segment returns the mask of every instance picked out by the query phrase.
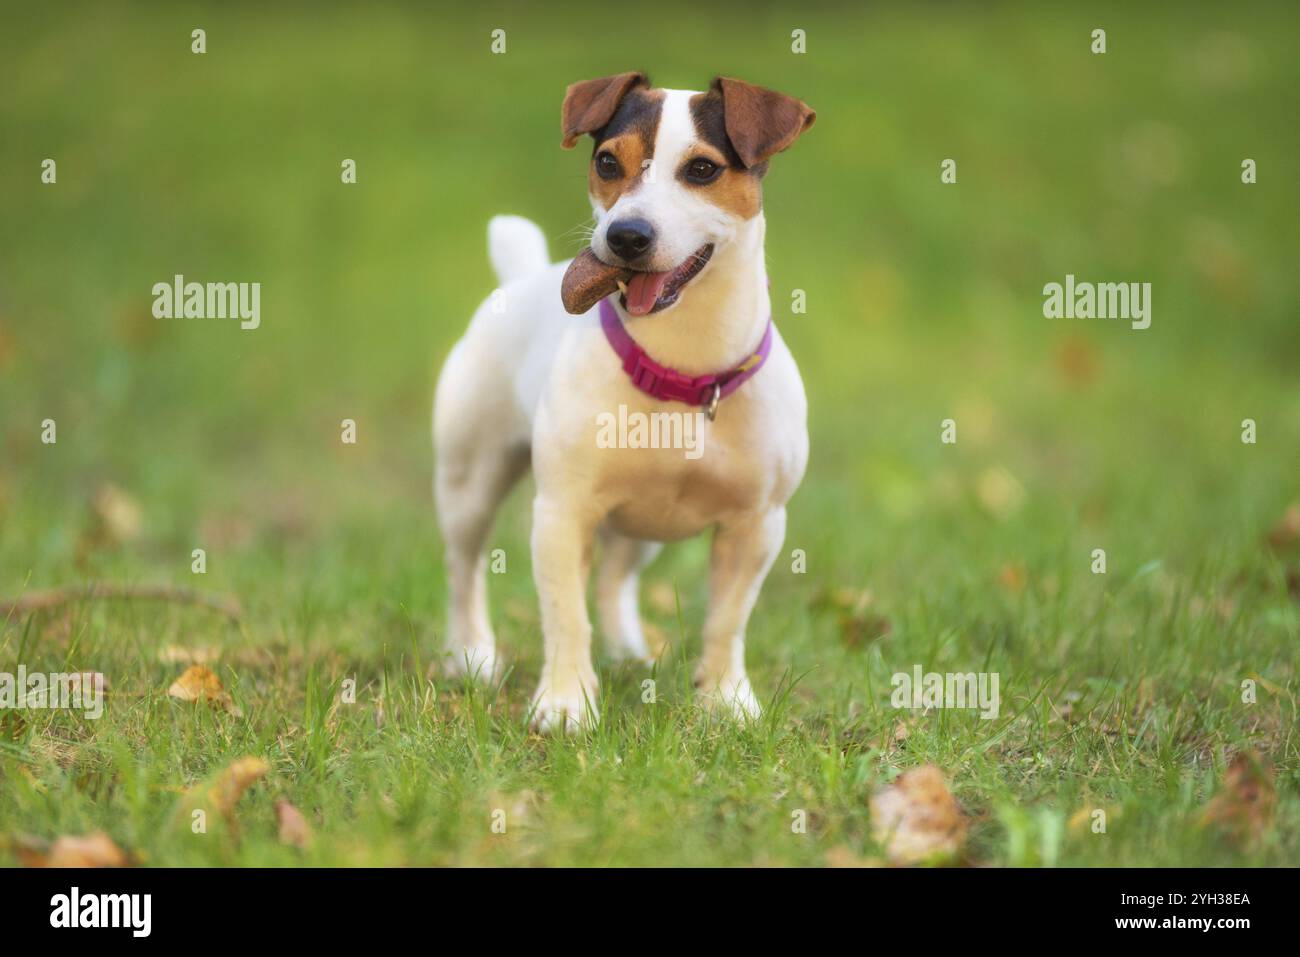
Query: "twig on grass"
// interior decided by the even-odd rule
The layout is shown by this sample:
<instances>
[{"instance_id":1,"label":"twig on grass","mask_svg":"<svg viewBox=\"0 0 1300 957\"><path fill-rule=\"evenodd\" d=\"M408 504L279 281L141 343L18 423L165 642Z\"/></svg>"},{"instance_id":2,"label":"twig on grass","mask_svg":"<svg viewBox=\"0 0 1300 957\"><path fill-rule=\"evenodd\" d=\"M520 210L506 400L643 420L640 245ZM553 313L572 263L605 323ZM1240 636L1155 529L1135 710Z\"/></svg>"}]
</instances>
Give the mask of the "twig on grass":
<instances>
[{"instance_id":1,"label":"twig on grass","mask_svg":"<svg viewBox=\"0 0 1300 957\"><path fill-rule=\"evenodd\" d=\"M131 585L91 582L80 585L34 591L12 600L0 599L0 618L7 618L11 615L51 609L74 601L108 599L139 599L164 601L201 606L217 612L234 621L243 618L243 609L235 597L168 585Z\"/></svg>"}]
</instances>

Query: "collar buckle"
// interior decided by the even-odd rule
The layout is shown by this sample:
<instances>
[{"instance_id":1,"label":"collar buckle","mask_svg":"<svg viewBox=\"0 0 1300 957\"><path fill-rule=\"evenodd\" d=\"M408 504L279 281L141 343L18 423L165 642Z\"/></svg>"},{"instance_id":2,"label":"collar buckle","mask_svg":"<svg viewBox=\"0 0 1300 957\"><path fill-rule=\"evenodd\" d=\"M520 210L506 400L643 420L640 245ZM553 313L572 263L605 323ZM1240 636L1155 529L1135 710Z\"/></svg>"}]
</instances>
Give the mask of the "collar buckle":
<instances>
[{"instance_id":1,"label":"collar buckle","mask_svg":"<svg viewBox=\"0 0 1300 957\"><path fill-rule=\"evenodd\" d=\"M711 396L707 404L705 412L709 420L714 422L721 395L721 385L715 381L712 389Z\"/></svg>"}]
</instances>

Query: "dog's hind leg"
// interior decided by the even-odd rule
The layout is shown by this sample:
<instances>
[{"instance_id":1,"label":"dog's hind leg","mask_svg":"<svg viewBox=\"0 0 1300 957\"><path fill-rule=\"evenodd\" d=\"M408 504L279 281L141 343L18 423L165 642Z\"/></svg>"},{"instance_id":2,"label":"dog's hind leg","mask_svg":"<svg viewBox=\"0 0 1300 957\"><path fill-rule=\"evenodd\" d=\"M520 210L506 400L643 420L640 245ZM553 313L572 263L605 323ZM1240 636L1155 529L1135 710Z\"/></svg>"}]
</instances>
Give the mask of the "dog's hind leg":
<instances>
[{"instance_id":1,"label":"dog's hind leg","mask_svg":"<svg viewBox=\"0 0 1300 957\"><path fill-rule=\"evenodd\" d=\"M522 428L516 428L507 409L492 407L492 397L484 396L465 356L454 351L440 377L434 420L435 459L434 494L444 543L447 586L447 628L444 645L444 673L469 675L489 681L498 673L494 634L489 619L486 583L488 562L485 547L497 508L529 464L529 446Z\"/></svg>"},{"instance_id":2,"label":"dog's hind leg","mask_svg":"<svg viewBox=\"0 0 1300 957\"><path fill-rule=\"evenodd\" d=\"M646 643L638 608L639 573L661 551L661 544L634 539L603 528L600 533L602 552L597 571L596 590L597 607L608 653L617 660L636 660L648 664L653 663L654 656Z\"/></svg>"}]
</instances>

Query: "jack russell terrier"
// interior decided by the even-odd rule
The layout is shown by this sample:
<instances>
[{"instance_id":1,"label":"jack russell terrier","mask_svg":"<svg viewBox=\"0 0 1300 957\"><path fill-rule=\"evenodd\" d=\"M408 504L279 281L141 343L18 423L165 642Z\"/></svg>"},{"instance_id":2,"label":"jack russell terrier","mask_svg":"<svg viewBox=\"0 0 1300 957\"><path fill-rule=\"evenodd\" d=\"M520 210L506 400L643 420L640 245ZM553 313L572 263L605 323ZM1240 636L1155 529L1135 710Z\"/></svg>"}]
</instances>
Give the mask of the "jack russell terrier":
<instances>
[{"instance_id":1,"label":"jack russell terrier","mask_svg":"<svg viewBox=\"0 0 1300 957\"><path fill-rule=\"evenodd\" d=\"M730 78L717 78L706 93L652 88L643 73L629 72L569 85L562 109L563 147L572 148L585 133L595 140L587 178L595 224L588 249L570 263L551 264L541 229L519 216L495 217L489 224L489 253L501 285L477 311L440 372L434 407L435 496L444 542L449 593L445 659L448 672L487 678L500 673L486 597L486 540L500 502L531 462L536 481L530 550L546 651L530 715L536 729L573 731L596 720L597 680L585 593L594 538L601 541L595 600L610 655L652 662L638 615L638 574L662 545L713 529L709 603L695 685L705 702L744 718L760 712L744 667L744 633L759 590L784 541L787 503L803 477L808 455L805 392L795 361L772 322L765 263L761 183L770 159L814 124L815 112L797 99ZM598 442L598 421L629 410L652 422L666 413L690 413L702 429L702 453L690 458L678 449Z\"/></svg>"}]
</instances>

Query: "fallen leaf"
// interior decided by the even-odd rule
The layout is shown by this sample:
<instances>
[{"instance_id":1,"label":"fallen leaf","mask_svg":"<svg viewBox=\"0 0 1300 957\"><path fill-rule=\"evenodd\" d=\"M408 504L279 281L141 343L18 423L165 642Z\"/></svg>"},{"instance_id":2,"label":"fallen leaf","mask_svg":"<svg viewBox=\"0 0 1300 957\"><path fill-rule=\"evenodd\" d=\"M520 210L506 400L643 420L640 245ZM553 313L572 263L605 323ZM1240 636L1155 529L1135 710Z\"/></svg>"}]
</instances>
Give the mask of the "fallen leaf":
<instances>
[{"instance_id":1,"label":"fallen leaf","mask_svg":"<svg viewBox=\"0 0 1300 957\"><path fill-rule=\"evenodd\" d=\"M235 805L246 790L269 772L269 764L264 759L252 757L245 757L236 760L216 775L203 790L213 807L223 815L228 817L233 811Z\"/></svg>"},{"instance_id":2,"label":"fallen leaf","mask_svg":"<svg viewBox=\"0 0 1300 957\"><path fill-rule=\"evenodd\" d=\"M168 689L168 695L181 701L194 702L204 701L218 706L238 716L241 712L235 706L230 696L225 690L218 676L205 666L196 664L188 668Z\"/></svg>"},{"instance_id":3,"label":"fallen leaf","mask_svg":"<svg viewBox=\"0 0 1300 957\"><path fill-rule=\"evenodd\" d=\"M1245 751L1237 754L1230 763L1225 773L1221 789L1206 806L1201 818L1201 825L1219 825L1239 836L1258 836L1271 822L1277 801L1273 770L1267 761L1256 751Z\"/></svg>"},{"instance_id":4,"label":"fallen leaf","mask_svg":"<svg viewBox=\"0 0 1300 957\"><path fill-rule=\"evenodd\" d=\"M313 831L308 821L299 810L286 800L276 800L275 805L279 827L278 837L281 843L301 849L309 848L314 839Z\"/></svg>"},{"instance_id":5,"label":"fallen leaf","mask_svg":"<svg viewBox=\"0 0 1300 957\"><path fill-rule=\"evenodd\" d=\"M872 833L894 864L912 864L927 861L936 862L955 857L963 845L967 826L965 816L946 785L942 772L934 765L924 765L905 772L890 786L870 799Z\"/></svg>"},{"instance_id":6,"label":"fallen leaf","mask_svg":"<svg viewBox=\"0 0 1300 957\"><path fill-rule=\"evenodd\" d=\"M1293 503L1287 507L1281 520L1268 534L1268 542L1274 549L1279 550L1293 548L1300 544L1300 503Z\"/></svg>"},{"instance_id":7,"label":"fallen leaf","mask_svg":"<svg viewBox=\"0 0 1300 957\"><path fill-rule=\"evenodd\" d=\"M102 831L83 836L59 836L49 847L47 852L30 845L19 850L19 858L29 867L66 868L100 868L129 866L130 862L126 854Z\"/></svg>"},{"instance_id":8,"label":"fallen leaf","mask_svg":"<svg viewBox=\"0 0 1300 957\"><path fill-rule=\"evenodd\" d=\"M0 848L8 848L12 851L22 866L32 868L45 867L48 859L49 842L42 839L26 835L16 835L6 838L0 838Z\"/></svg>"},{"instance_id":9,"label":"fallen leaf","mask_svg":"<svg viewBox=\"0 0 1300 957\"><path fill-rule=\"evenodd\" d=\"M837 845L826 852L824 860L826 865L831 868L860 868L879 867L884 862L878 858L866 858L858 855L847 847Z\"/></svg>"},{"instance_id":10,"label":"fallen leaf","mask_svg":"<svg viewBox=\"0 0 1300 957\"><path fill-rule=\"evenodd\" d=\"M104 483L98 487L93 496L91 504L96 520L95 537L110 544L133 541L138 538L143 526L143 513L138 501L113 483Z\"/></svg>"},{"instance_id":11,"label":"fallen leaf","mask_svg":"<svg viewBox=\"0 0 1300 957\"><path fill-rule=\"evenodd\" d=\"M266 760L254 757L244 757L238 759L182 792L174 811L171 826L175 829L188 829L192 831L201 823L202 827L197 833L225 834L230 837L237 837L238 825L234 812L236 805L247 790L268 773L270 766Z\"/></svg>"}]
</instances>

